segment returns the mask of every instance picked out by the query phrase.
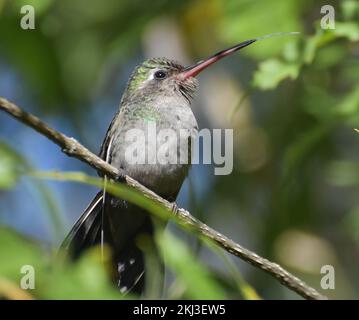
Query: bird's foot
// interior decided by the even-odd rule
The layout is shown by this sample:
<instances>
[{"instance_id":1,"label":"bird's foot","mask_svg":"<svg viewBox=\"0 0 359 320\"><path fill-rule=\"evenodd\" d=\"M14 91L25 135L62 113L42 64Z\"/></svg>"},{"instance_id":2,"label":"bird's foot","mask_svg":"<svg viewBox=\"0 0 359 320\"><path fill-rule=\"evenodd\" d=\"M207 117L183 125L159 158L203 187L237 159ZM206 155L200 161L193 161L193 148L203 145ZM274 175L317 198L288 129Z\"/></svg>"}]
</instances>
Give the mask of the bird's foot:
<instances>
[{"instance_id":1,"label":"bird's foot","mask_svg":"<svg viewBox=\"0 0 359 320\"><path fill-rule=\"evenodd\" d=\"M175 214L173 215L177 216L179 208L178 207L176 203L177 202L172 202L171 206L171 210L172 214Z\"/></svg>"}]
</instances>

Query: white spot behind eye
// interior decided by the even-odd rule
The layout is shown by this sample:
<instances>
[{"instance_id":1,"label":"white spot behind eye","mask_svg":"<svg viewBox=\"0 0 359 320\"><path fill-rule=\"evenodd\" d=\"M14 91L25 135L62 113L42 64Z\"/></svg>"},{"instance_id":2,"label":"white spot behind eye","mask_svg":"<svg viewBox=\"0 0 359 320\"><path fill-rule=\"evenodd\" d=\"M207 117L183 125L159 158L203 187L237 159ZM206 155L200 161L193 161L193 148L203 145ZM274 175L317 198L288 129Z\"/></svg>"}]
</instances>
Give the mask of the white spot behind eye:
<instances>
[{"instance_id":1,"label":"white spot behind eye","mask_svg":"<svg viewBox=\"0 0 359 320\"><path fill-rule=\"evenodd\" d=\"M153 80L154 78L154 73L158 70L153 70L155 71L151 72L148 78L148 80Z\"/></svg>"}]
</instances>

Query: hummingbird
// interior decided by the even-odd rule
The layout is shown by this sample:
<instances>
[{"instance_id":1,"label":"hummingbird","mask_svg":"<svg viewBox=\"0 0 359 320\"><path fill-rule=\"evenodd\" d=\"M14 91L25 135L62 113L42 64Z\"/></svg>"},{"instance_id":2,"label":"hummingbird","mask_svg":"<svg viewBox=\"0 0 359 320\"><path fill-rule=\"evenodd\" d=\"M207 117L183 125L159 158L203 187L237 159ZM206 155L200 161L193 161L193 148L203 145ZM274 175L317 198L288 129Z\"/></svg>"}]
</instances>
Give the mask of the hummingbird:
<instances>
[{"instance_id":1,"label":"hummingbird","mask_svg":"<svg viewBox=\"0 0 359 320\"><path fill-rule=\"evenodd\" d=\"M165 58L151 58L136 67L131 76L121 99L120 106L111 123L104 138L99 155L104 160L133 178L168 201L174 202L188 173L191 163L131 163L125 157L130 143L126 139L126 133L132 129L148 130L148 122L156 123L156 132L162 129L169 128L177 133L184 128L188 134L187 144L177 144L175 152L186 152L191 157L191 141L196 137L198 130L197 122L191 108L191 104L198 87L197 75L212 64L229 55L253 43L259 39L250 39L215 54L190 66L186 67L171 59ZM105 190L100 190L73 227L64 241L62 247L72 259L76 259L87 249L93 246L106 244L111 250L112 278L114 283L124 295L129 292L139 294L144 292L146 281L145 254L138 245L138 237L145 236L153 242L154 226L152 218L142 209L133 204L108 194Z\"/></svg>"}]
</instances>

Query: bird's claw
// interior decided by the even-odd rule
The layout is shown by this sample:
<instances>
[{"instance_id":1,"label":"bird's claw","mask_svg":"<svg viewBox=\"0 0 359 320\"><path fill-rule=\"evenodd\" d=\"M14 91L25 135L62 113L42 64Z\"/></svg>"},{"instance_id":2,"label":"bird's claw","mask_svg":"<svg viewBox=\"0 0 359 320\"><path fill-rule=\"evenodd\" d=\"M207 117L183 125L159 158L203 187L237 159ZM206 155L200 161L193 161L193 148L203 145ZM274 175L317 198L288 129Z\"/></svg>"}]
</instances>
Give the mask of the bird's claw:
<instances>
[{"instance_id":1,"label":"bird's claw","mask_svg":"<svg viewBox=\"0 0 359 320\"><path fill-rule=\"evenodd\" d=\"M178 207L176 203L174 201L171 205L171 209L172 215L173 213L176 217L177 216L179 208Z\"/></svg>"}]
</instances>

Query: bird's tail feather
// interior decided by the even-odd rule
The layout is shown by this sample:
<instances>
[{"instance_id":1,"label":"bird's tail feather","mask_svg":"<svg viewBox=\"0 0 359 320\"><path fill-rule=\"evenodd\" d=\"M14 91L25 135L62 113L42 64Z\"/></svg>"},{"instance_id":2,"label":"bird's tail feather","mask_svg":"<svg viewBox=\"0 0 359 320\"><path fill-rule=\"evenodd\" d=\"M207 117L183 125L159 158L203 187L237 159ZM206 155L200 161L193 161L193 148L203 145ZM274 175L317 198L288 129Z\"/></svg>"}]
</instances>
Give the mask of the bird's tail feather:
<instances>
[{"instance_id":1,"label":"bird's tail feather","mask_svg":"<svg viewBox=\"0 0 359 320\"><path fill-rule=\"evenodd\" d=\"M145 281L144 269L145 263L143 253L136 244L136 234L148 233L152 234L152 222L148 217L135 233L132 232L123 245L119 246L114 244L115 242L107 238L105 242L110 248L112 252L113 274L113 279L121 292L126 293L130 291L139 294L143 292ZM103 206L103 192L101 191L95 197L75 224L61 245L61 250L65 252L72 259L78 258L84 251L90 247L101 243L101 233Z\"/></svg>"},{"instance_id":2,"label":"bird's tail feather","mask_svg":"<svg viewBox=\"0 0 359 320\"><path fill-rule=\"evenodd\" d=\"M96 244L96 239L98 235L99 229L101 227L100 223L102 206L102 192L99 192L91 202L81 216L76 222L66 237L61 246L61 250L66 251L70 257L75 258L79 256L79 254L92 245Z\"/></svg>"}]
</instances>

